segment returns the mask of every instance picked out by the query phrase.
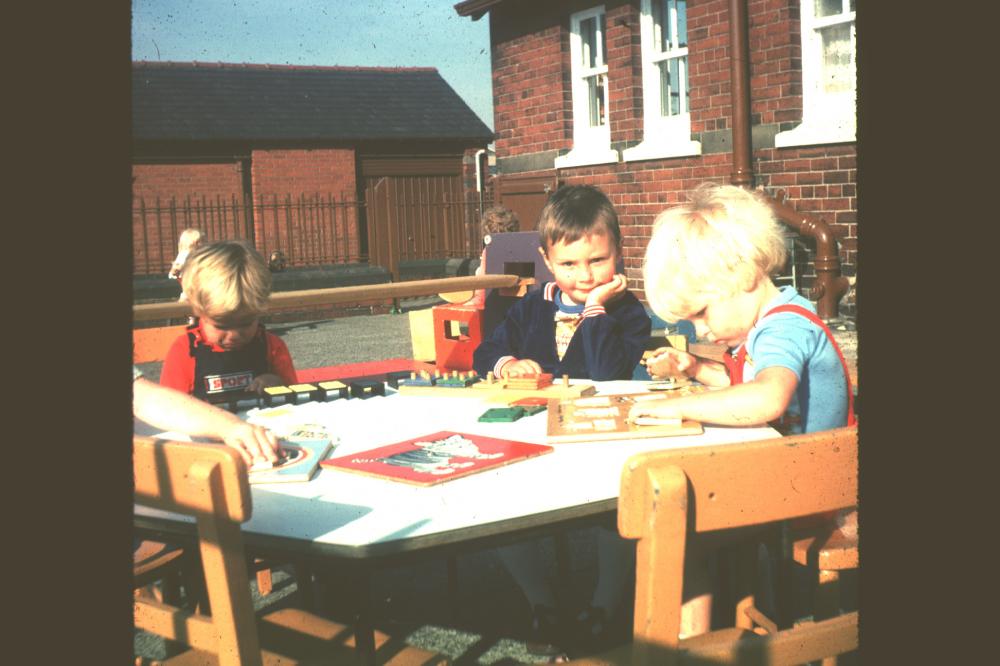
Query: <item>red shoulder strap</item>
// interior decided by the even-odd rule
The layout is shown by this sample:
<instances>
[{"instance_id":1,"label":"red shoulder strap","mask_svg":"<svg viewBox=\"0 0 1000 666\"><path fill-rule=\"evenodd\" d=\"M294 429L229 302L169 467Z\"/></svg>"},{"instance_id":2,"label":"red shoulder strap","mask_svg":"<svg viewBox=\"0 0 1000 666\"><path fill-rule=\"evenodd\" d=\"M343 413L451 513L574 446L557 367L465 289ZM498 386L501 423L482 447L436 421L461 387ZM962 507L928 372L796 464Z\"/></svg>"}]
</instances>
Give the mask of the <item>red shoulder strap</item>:
<instances>
[{"instance_id":1,"label":"red shoulder strap","mask_svg":"<svg viewBox=\"0 0 1000 666\"><path fill-rule=\"evenodd\" d=\"M766 312L764 317L781 312L791 312L803 316L822 329L835 350L841 362L847 387L848 403L847 425L852 426L856 424L856 420L853 408L853 393L848 366L841 350L832 333L826 325L816 314L801 306L793 304L782 304ZM736 360L738 361L745 359L746 349L745 344L740 347L739 354L743 357ZM740 377L742 380L742 361L740 365Z\"/></svg>"}]
</instances>

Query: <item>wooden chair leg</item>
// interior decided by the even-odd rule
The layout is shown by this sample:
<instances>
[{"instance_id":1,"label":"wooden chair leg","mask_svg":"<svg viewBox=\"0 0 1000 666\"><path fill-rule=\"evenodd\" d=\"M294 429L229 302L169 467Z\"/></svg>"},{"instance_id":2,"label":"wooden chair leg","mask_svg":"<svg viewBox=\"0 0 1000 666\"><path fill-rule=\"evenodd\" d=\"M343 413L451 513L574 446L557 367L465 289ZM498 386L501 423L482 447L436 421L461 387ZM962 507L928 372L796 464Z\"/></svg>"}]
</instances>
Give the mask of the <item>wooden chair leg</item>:
<instances>
[{"instance_id":1,"label":"wooden chair leg","mask_svg":"<svg viewBox=\"0 0 1000 666\"><path fill-rule=\"evenodd\" d=\"M256 570L256 580L259 592L261 596L267 596L273 591L273 584L272 573L270 568ZM262 561L258 559L254 563L259 563Z\"/></svg>"},{"instance_id":2,"label":"wooden chair leg","mask_svg":"<svg viewBox=\"0 0 1000 666\"><path fill-rule=\"evenodd\" d=\"M838 571L830 570L820 570L814 599L815 619L817 621L833 617L839 613L840 599L840 577ZM834 666L838 663L837 656L824 658L821 666Z\"/></svg>"}]
</instances>

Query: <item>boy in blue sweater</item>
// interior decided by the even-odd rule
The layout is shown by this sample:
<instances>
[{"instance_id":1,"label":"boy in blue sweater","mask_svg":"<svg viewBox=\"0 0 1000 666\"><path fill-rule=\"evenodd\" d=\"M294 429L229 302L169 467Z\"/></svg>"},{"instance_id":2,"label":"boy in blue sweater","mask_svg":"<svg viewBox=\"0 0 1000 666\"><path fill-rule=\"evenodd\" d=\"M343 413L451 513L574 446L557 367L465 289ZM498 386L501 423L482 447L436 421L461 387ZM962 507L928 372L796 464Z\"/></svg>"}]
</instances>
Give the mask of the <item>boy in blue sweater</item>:
<instances>
[{"instance_id":1,"label":"boy in blue sweater","mask_svg":"<svg viewBox=\"0 0 1000 666\"><path fill-rule=\"evenodd\" d=\"M628 290L625 275L615 273L621 250L621 235L617 215L609 199L595 186L563 186L552 195L541 213L538 226L542 257L555 279L515 303L495 332L474 351L473 368L482 376L491 371L499 378L545 373L599 381L631 378L649 339L652 322L638 299ZM610 639L609 626L621 616L633 544L620 538L615 529L597 528L593 530L598 556L598 577L590 605L578 615L574 642L596 645ZM527 644L529 650L554 662L565 658L552 643L558 634L554 598L536 540L497 548L498 555L521 588L532 608L532 635Z\"/></svg>"},{"instance_id":2,"label":"boy in blue sweater","mask_svg":"<svg viewBox=\"0 0 1000 666\"><path fill-rule=\"evenodd\" d=\"M543 260L556 280L527 295L510 308L505 319L475 351L472 365L480 376L492 371L497 378L542 373L595 380L630 379L649 338L652 323L643 306L627 288L626 276L614 272L621 249L621 235L616 212L607 197L594 186L563 186L553 194L541 212L538 226Z\"/></svg>"}]
</instances>

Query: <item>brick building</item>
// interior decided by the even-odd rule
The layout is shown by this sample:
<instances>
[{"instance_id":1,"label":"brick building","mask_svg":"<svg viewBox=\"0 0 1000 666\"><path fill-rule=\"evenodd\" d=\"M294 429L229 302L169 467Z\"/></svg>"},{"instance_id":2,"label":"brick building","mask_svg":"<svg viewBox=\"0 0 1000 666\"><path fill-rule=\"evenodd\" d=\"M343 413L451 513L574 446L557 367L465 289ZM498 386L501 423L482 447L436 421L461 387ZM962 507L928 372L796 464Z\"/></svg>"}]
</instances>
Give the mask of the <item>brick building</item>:
<instances>
[{"instance_id":1,"label":"brick building","mask_svg":"<svg viewBox=\"0 0 1000 666\"><path fill-rule=\"evenodd\" d=\"M490 27L499 199L531 226L549 190L561 184L588 183L601 187L612 198L623 223L626 268L632 288L642 291L641 261L655 215L669 205L682 201L685 192L702 181L730 182L734 173L734 120L731 75L730 13L737 2L747 16L746 40L749 54L749 119L752 186L787 194L787 204L832 226L844 275L856 274L857 230L855 112L855 0L576 0L466 0L455 5L458 14L477 20L488 14ZM812 282L810 255L816 248L811 238L794 241L803 258L798 285L805 294ZM840 302L841 314L854 314L852 296Z\"/></svg>"},{"instance_id":2,"label":"brick building","mask_svg":"<svg viewBox=\"0 0 1000 666\"><path fill-rule=\"evenodd\" d=\"M133 67L133 229L135 274L164 274L176 251L176 239L185 226L199 227L210 239L247 238L266 256L273 250L282 250L292 267L369 261L386 267L395 277L400 259L469 256L464 229L475 226L462 218L462 204L476 192L474 154L482 154L494 135L433 68L312 67L233 64L134 62Z\"/></svg>"}]
</instances>

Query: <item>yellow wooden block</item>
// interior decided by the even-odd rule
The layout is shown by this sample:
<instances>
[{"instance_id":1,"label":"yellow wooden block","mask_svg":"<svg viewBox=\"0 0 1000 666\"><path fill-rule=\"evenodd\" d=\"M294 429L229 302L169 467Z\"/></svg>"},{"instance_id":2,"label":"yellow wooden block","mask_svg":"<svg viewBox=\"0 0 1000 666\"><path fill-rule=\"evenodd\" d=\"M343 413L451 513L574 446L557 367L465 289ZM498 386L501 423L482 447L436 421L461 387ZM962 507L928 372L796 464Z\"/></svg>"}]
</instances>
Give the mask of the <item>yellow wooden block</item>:
<instances>
[{"instance_id":1,"label":"yellow wooden block","mask_svg":"<svg viewBox=\"0 0 1000 666\"><path fill-rule=\"evenodd\" d=\"M417 361L432 362L436 360L436 356L434 340L434 324L432 307L420 310L413 310L408 313L409 319L412 350L412 358Z\"/></svg>"},{"instance_id":2,"label":"yellow wooden block","mask_svg":"<svg viewBox=\"0 0 1000 666\"><path fill-rule=\"evenodd\" d=\"M274 386L270 387L266 387L264 390L266 393L273 396L278 395L284 395L294 392L291 388L284 386Z\"/></svg>"},{"instance_id":3,"label":"yellow wooden block","mask_svg":"<svg viewBox=\"0 0 1000 666\"><path fill-rule=\"evenodd\" d=\"M319 382L319 387L325 390L340 389L347 388L345 384L339 381L333 380L329 381Z\"/></svg>"},{"instance_id":4,"label":"yellow wooden block","mask_svg":"<svg viewBox=\"0 0 1000 666\"><path fill-rule=\"evenodd\" d=\"M316 385L305 383L303 384L299 384L289 385L288 387L291 391L296 392L313 391L317 389Z\"/></svg>"}]
</instances>

